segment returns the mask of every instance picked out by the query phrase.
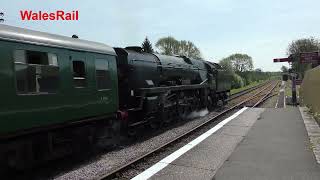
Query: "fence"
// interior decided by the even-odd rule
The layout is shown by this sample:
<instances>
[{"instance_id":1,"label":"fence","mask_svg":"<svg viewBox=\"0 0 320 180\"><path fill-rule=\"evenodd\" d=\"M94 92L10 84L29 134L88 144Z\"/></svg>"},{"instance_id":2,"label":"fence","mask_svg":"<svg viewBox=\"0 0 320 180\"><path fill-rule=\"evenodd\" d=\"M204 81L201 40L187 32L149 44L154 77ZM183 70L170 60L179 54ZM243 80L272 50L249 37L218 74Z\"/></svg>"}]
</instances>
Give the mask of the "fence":
<instances>
[{"instance_id":1,"label":"fence","mask_svg":"<svg viewBox=\"0 0 320 180\"><path fill-rule=\"evenodd\" d=\"M315 112L320 113L320 66L316 67L307 71L306 72L301 86L300 93L301 102L305 105L309 106Z\"/></svg>"}]
</instances>

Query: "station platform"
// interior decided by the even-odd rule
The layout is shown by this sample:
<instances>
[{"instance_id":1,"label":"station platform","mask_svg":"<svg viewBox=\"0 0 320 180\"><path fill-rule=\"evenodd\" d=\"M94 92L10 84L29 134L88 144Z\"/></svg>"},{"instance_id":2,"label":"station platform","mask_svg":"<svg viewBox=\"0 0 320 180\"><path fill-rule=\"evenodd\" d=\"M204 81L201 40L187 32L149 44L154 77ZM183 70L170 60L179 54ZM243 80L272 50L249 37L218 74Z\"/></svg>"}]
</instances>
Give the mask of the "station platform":
<instances>
[{"instance_id":1,"label":"station platform","mask_svg":"<svg viewBox=\"0 0 320 180\"><path fill-rule=\"evenodd\" d=\"M289 179L311 179L320 180L320 166L317 162L309 140L304 121L298 107L288 107L286 108L274 108L270 109L258 108L249 108L245 110L195 146L191 148L192 142L186 145L187 150L175 153L164 159L133 179L146 179L142 177L153 179L213 179L217 180L224 179ZM172 156L176 153L177 158Z\"/></svg>"}]
</instances>

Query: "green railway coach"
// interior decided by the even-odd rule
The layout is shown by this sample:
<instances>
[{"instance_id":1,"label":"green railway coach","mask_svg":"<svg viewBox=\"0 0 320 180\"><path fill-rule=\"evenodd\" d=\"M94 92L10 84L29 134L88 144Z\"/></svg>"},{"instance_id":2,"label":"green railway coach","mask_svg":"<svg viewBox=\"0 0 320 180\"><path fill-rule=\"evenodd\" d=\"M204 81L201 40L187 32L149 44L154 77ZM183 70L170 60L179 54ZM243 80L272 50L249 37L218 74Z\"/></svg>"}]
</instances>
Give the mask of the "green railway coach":
<instances>
[{"instance_id":1,"label":"green railway coach","mask_svg":"<svg viewBox=\"0 0 320 180\"><path fill-rule=\"evenodd\" d=\"M53 129L56 127L67 127L84 121L107 119L115 120L118 107L117 68L116 55L113 48L103 44L77 39L13 27L4 25L0 25L0 81L1 85L0 92L0 139L16 138L26 134L30 135L44 130ZM3 150L14 145L0 142L0 148ZM15 144L15 147L10 149L18 150L22 148ZM29 142L34 144L33 140Z\"/></svg>"},{"instance_id":2,"label":"green railway coach","mask_svg":"<svg viewBox=\"0 0 320 180\"><path fill-rule=\"evenodd\" d=\"M0 28L0 80L1 84L0 93L0 135L43 126L49 126L58 123L63 123L75 121L85 117L92 117L104 115L112 116L117 110L117 78L116 55L112 48L103 44L97 43L66 37L1 25Z\"/></svg>"}]
</instances>

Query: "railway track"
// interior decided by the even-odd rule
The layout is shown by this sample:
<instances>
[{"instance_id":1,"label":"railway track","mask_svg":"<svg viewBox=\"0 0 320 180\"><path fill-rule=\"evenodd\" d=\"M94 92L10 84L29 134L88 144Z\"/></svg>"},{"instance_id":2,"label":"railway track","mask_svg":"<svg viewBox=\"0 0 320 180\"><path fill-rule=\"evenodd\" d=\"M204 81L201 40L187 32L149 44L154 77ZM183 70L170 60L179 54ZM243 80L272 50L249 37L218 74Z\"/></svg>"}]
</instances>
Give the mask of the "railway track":
<instances>
[{"instance_id":1,"label":"railway track","mask_svg":"<svg viewBox=\"0 0 320 180\"><path fill-rule=\"evenodd\" d=\"M269 83L271 82L267 81L265 82L264 82L255 86L249 88L239 92L235 93L231 95L230 96L228 99L228 101L230 101L239 97L246 94L251 92L259 88L264 86Z\"/></svg>"},{"instance_id":2,"label":"railway track","mask_svg":"<svg viewBox=\"0 0 320 180\"><path fill-rule=\"evenodd\" d=\"M98 178L99 180L106 179L112 179L119 178L123 172L124 172L132 167L134 167L138 164L155 154L178 142L182 139L198 130L202 128L211 122L219 118L236 109L240 108L244 106L257 107L267 99L271 97L272 91L275 89L279 82L277 81L275 82L268 82L258 85L258 87L254 87L249 89L250 90L245 90L246 93L237 93L237 96L236 96L231 99L234 99L240 96L258 89L262 87L262 89L255 93L253 95L237 104L219 113L205 122L199 125L184 133L170 141L147 153L137 158L136 158L112 171L102 175Z\"/></svg>"}]
</instances>

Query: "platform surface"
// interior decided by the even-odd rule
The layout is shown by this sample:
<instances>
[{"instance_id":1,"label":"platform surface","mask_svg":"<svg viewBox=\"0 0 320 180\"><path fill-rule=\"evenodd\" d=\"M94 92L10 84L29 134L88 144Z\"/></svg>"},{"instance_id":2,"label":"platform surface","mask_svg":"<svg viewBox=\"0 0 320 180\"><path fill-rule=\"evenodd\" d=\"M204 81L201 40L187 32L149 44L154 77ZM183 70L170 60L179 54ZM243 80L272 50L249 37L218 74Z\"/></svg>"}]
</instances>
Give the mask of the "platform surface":
<instances>
[{"instance_id":1,"label":"platform surface","mask_svg":"<svg viewBox=\"0 0 320 180\"><path fill-rule=\"evenodd\" d=\"M163 169L150 178L153 179L214 179L218 180L223 179L307 179L320 179L320 166L316 162L315 158L311 149L305 126L298 108L292 108L291 107L278 109L248 109L223 127L218 131L190 150L171 163Z\"/></svg>"},{"instance_id":2,"label":"platform surface","mask_svg":"<svg viewBox=\"0 0 320 180\"><path fill-rule=\"evenodd\" d=\"M306 130L298 108L286 108L284 109L266 109L264 113L261 114L261 119L257 121L244 139L239 145L228 159L219 170L215 176L215 179L291 179L311 179L320 180L320 168L316 161L310 146Z\"/></svg>"},{"instance_id":3,"label":"platform surface","mask_svg":"<svg viewBox=\"0 0 320 180\"><path fill-rule=\"evenodd\" d=\"M228 158L235 148L241 141L264 110L265 109L260 108L255 109L248 109L232 120L216 132L196 146L171 163L166 167L150 178L152 179L212 179L215 173L227 158Z\"/></svg>"}]
</instances>

